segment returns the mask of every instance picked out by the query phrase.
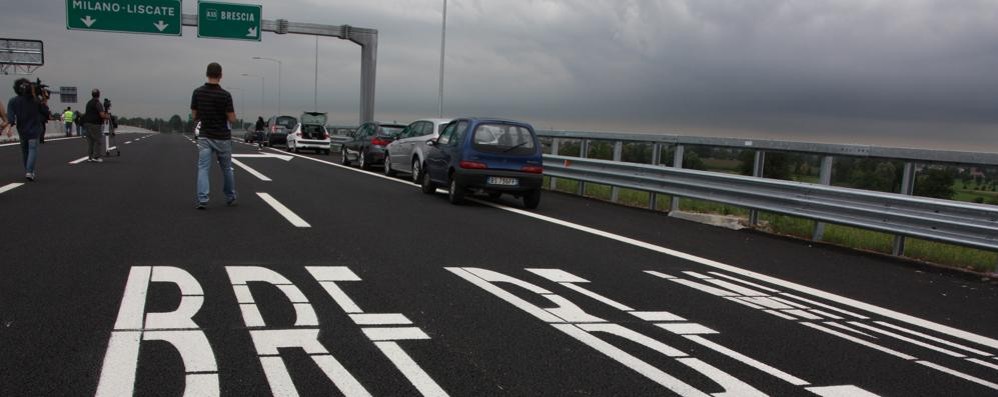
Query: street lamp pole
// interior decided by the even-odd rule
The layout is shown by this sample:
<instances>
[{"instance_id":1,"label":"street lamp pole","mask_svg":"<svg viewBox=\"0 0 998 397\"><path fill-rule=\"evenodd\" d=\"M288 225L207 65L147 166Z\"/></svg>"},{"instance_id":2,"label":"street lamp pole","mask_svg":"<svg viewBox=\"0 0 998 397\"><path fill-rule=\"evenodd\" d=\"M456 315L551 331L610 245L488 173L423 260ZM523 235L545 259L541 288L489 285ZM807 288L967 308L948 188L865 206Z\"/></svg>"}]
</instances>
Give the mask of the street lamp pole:
<instances>
[{"instance_id":1,"label":"street lamp pole","mask_svg":"<svg viewBox=\"0 0 998 397\"><path fill-rule=\"evenodd\" d=\"M438 117L443 118L444 86L443 88L444 81L444 60L445 48L446 26L446 20L447 0L443 0L443 9L442 28L441 41L440 64L439 86L438 113Z\"/></svg>"},{"instance_id":2,"label":"street lamp pole","mask_svg":"<svg viewBox=\"0 0 998 397\"><path fill-rule=\"evenodd\" d=\"M261 112L265 112L264 101L265 92L264 89L265 83L265 79L263 76L251 74L243 73L242 76L247 77L255 77L260 78L261 82L261 93L260 100Z\"/></svg>"},{"instance_id":3,"label":"street lamp pole","mask_svg":"<svg viewBox=\"0 0 998 397\"><path fill-rule=\"evenodd\" d=\"M251 59L260 60L266 60L278 63L278 115L281 115L281 96L282 74L282 63L280 60L272 58L255 56Z\"/></svg>"}]
</instances>

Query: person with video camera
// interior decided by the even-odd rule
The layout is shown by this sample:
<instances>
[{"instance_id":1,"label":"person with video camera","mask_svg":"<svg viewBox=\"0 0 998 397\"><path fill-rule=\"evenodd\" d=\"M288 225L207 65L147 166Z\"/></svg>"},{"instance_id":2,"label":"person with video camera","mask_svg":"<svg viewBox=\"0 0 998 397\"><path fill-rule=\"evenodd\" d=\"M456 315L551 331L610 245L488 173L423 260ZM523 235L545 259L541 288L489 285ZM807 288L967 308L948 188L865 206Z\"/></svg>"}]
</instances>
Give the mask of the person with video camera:
<instances>
[{"instance_id":1,"label":"person with video camera","mask_svg":"<svg viewBox=\"0 0 998 397\"><path fill-rule=\"evenodd\" d=\"M45 88L39 79L35 84L24 78L15 80L13 87L16 95L8 101L7 110L10 124L16 126L22 151L23 165L26 172L25 176L28 181L34 181L36 177L35 172L35 165L37 158L39 140L43 130L43 125L46 121L42 114L42 105Z\"/></svg>"},{"instance_id":2,"label":"person with video camera","mask_svg":"<svg viewBox=\"0 0 998 397\"><path fill-rule=\"evenodd\" d=\"M101 158L101 138L103 121L109 118L100 100L101 91L95 88L91 91L92 96L91 100L87 102L85 112L83 119L88 141L88 161L100 163L104 161Z\"/></svg>"}]
</instances>

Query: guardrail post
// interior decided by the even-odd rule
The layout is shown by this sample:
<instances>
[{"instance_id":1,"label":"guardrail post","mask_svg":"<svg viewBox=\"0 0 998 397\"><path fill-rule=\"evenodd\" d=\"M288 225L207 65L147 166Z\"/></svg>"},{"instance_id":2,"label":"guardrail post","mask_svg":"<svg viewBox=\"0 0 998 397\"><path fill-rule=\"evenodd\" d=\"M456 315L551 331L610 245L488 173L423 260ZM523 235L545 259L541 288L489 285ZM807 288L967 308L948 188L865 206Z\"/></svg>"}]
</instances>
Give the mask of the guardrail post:
<instances>
[{"instance_id":1,"label":"guardrail post","mask_svg":"<svg viewBox=\"0 0 998 397\"><path fill-rule=\"evenodd\" d=\"M614 143L613 157L613 161L618 162L622 161L622 151L623 141L618 141ZM618 202L619 196L619 188L615 186L611 186L611 201L615 203Z\"/></svg>"},{"instance_id":2,"label":"guardrail post","mask_svg":"<svg viewBox=\"0 0 998 397\"><path fill-rule=\"evenodd\" d=\"M654 143L652 146L652 152L651 165L659 165L661 162L661 145L658 143ZM649 209L653 210L657 210L657 193L651 192L649 194Z\"/></svg>"},{"instance_id":3,"label":"guardrail post","mask_svg":"<svg viewBox=\"0 0 998 397\"><path fill-rule=\"evenodd\" d=\"M902 177L901 189L900 193L909 196L913 194L915 179L914 162L905 162ZM901 256L904 254L905 246L905 236L899 235L894 236L892 253L896 256Z\"/></svg>"},{"instance_id":4,"label":"guardrail post","mask_svg":"<svg viewBox=\"0 0 998 397\"><path fill-rule=\"evenodd\" d=\"M675 148L673 160L673 168L683 168L684 145L678 144ZM670 211L679 211L680 197L674 195L671 200L671 204Z\"/></svg>"},{"instance_id":5,"label":"guardrail post","mask_svg":"<svg viewBox=\"0 0 998 397\"><path fill-rule=\"evenodd\" d=\"M560 141L559 138L552 138L551 151L553 155L559 155L559 145ZM556 190L557 186L557 178L553 177L550 177L550 190Z\"/></svg>"},{"instance_id":6,"label":"guardrail post","mask_svg":"<svg viewBox=\"0 0 998 397\"><path fill-rule=\"evenodd\" d=\"M587 158L589 149L590 141L587 139L585 139L580 142L580 158ZM585 192L585 182L580 180L578 182L577 195L584 196Z\"/></svg>"},{"instance_id":7,"label":"guardrail post","mask_svg":"<svg viewBox=\"0 0 998 397\"><path fill-rule=\"evenodd\" d=\"M831 179L833 160L833 156L822 156L821 165L819 176L819 183L823 185L830 185ZM825 223L819 221L815 223L812 235L812 241L821 241L823 237Z\"/></svg>"},{"instance_id":8,"label":"guardrail post","mask_svg":"<svg viewBox=\"0 0 998 397\"><path fill-rule=\"evenodd\" d=\"M757 150L755 154L753 166L753 176L762 178L764 173L765 155L765 151ZM749 217L749 222L751 226L756 226L758 222L758 211L753 209L754 210L750 210Z\"/></svg>"}]
</instances>

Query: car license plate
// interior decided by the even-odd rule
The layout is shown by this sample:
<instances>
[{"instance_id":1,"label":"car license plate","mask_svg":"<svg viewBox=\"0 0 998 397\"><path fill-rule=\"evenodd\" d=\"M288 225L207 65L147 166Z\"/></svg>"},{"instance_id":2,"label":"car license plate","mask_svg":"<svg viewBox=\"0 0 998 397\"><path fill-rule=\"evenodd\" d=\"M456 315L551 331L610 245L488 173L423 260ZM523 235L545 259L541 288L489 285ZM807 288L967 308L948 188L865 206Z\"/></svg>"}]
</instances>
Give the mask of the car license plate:
<instances>
[{"instance_id":1,"label":"car license plate","mask_svg":"<svg viewBox=\"0 0 998 397\"><path fill-rule=\"evenodd\" d=\"M487 177L487 183L491 185L518 186L518 178L502 177Z\"/></svg>"}]
</instances>

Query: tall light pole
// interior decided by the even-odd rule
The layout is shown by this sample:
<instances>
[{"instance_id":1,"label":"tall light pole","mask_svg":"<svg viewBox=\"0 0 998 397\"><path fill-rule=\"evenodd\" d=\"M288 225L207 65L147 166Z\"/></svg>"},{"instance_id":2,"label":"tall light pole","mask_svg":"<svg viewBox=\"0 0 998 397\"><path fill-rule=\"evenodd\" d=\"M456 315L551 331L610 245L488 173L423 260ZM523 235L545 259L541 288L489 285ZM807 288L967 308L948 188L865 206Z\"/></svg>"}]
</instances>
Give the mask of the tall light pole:
<instances>
[{"instance_id":1,"label":"tall light pole","mask_svg":"<svg viewBox=\"0 0 998 397\"><path fill-rule=\"evenodd\" d=\"M281 115L281 102L282 64L280 60L272 58L254 56L252 59L259 60L265 60L275 62L278 64L278 115Z\"/></svg>"},{"instance_id":2,"label":"tall light pole","mask_svg":"<svg viewBox=\"0 0 998 397\"><path fill-rule=\"evenodd\" d=\"M265 112L264 101L264 96L265 92L264 89L265 83L265 79L263 76L251 74L243 73L242 76L247 77L255 77L260 78L261 82L261 93L260 100L261 112Z\"/></svg>"},{"instance_id":3,"label":"tall light pole","mask_svg":"<svg viewBox=\"0 0 998 397\"><path fill-rule=\"evenodd\" d=\"M245 91L240 87L231 87L227 90L235 90L239 92L240 99L239 104L237 107L241 109L237 113L237 119L243 122L238 126L242 129L242 126L245 122L245 116L242 112L245 108L244 101L244 97Z\"/></svg>"},{"instance_id":4,"label":"tall light pole","mask_svg":"<svg viewBox=\"0 0 998 397\"><path fill-rule=\"evenodd\" d=\"M443 114L444 88L443 89L444 79L444 60L445 48L446 26L446 18L447 0L443 0L443 11L442 26L441 43L440 64L439 87L439 100L438 117L442 118Z\"/></svg>"},{"instance_id":5,"label":"tall light pole","mask_svg":"<svg viewBox=\"0 0 998 397\"><path fill-rule=\"evenodd\" d=\"M318 111L317 106L317 86L318 64L318 37L320 36L315 36L315 64L314 87L314 101L313 105L314 107L314 111L316 112Z\"/></svg>"}]
</instances>

